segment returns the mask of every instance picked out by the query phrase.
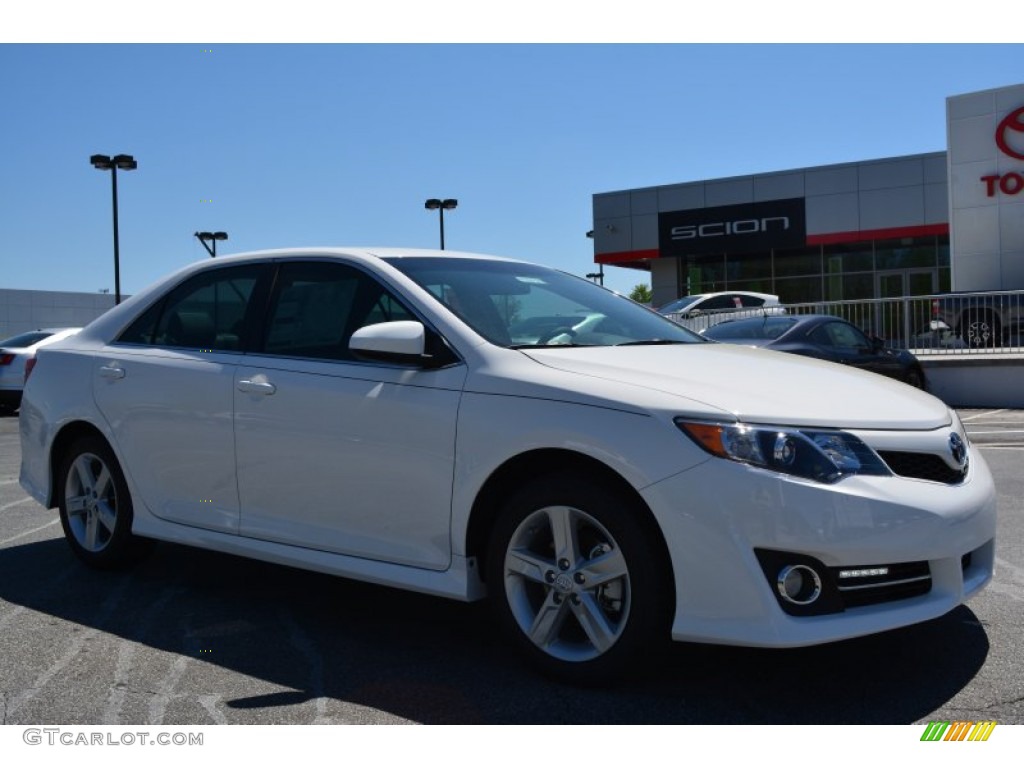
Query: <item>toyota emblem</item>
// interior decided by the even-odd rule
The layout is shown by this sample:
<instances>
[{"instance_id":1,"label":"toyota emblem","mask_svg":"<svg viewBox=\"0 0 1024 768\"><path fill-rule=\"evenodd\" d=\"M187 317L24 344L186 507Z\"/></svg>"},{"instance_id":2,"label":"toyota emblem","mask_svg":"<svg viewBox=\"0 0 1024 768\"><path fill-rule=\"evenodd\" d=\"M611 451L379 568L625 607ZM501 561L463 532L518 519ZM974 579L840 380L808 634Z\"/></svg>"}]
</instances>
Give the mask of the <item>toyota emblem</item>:
<instances>
[{"instance_id":1,"label":"toyota emblem","mask_svg":"<svg viewBox=\"0 0 1024 768\"><path fill-rule=\"evenodd\" d=\"M996 130L995 139L998 148L1006 155L1013 158L1024 160L1024 148L1010 142L1010 134L1017 134L1017 138L1024 138L1024 107L1020 107L1009 114L1000 122Z\"/></svg>"},{"instance_id":2,"label":"toyota emblem","mask_svg":"<svg viewBox=\"0 0 1024 768\"><path fill-rule=\"evenodd\" d=\"M954 432L950 435L949 442L950 451L954 460L961 469L965 469L967 460L967 447L963 440L958 434Z\"/></svg>"}]
</instances>

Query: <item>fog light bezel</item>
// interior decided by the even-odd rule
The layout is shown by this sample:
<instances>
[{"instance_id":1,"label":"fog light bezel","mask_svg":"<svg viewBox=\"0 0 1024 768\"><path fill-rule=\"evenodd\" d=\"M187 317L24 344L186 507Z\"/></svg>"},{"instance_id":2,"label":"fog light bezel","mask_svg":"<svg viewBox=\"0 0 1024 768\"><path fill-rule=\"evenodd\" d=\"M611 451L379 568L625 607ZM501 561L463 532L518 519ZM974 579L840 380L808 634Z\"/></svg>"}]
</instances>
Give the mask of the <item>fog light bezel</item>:
<instances>
[{"instance_id":1,"label":"fog light bezel","mask_svg":"<svg viewBox=\"0 0 1024 768\"><path fill-rule=\"evenodd\" d=\"M778 593L783 600L793 605L804 607L812 605L821 597L823 590L823 583L821 577L816 570L806 563L797 563L784 566L777 575L776 586ZM788 578L795 573L804 574L809 573L812 586L810 597L803 599L799 599L795 596L791 595L786 585ZM806 584L802 582L796 594L800 594L805 588Z\"/></svg>"}]
</instances>

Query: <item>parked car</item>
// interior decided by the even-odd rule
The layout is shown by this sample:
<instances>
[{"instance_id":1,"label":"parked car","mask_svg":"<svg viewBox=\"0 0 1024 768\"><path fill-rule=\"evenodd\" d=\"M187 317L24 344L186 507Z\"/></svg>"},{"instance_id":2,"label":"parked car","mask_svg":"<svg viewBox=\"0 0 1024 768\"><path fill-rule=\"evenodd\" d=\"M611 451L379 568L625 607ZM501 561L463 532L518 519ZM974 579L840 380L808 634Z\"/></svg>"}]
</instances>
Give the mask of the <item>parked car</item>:
<instances>
[{"instance_id":1,"label":"parked car","mask_svg":"<svg viewBox=\"0 0 1024 768\"><path fill-rule=\"evenodd\" d=\"M130 565L158 538L464 601L486 598L511 641L547 674L597 684L620 675L668 639L772 647L813 645L889 630L943 615L983 589L993 575L996 497L990 472L953 411L932 396L881 377L800 357L713 343L583 278L519 261L451 252L384 249L276 250L206 261L185 268L115 307L58 348L42 349L25 390L21 417L22 485L41 505L57 508L67 542L83 563L103 569Z\"/></svg>"},{"instance_id":2,"label":"parked car","mask_svg":"<svg viewBox=\"0 0 1024 768\"><path fill-rule=\"evenodd\" d=\"M686 296L659 307L657 311L672 320L692 330L699 331L729 319L751 316L763 316L769 314L785 314L785 309L779 305L779 296L761 293L737 291L727 291Z\"/></svg>"},{"instance_id":3,"label":"parked car","mask_svg":"<svg viewBox=\"0 0 1024 768\"><path fill-rule=\"evenodd\" d=\"M914 355L908 351L889 348L879 339L870 337L854 325L841 318L830 315L787 315L782 316L734 320L721 323L702 332L703 336L712 340L757 347L797 354L843 364L891 377L920 389L926 389L924 369Z\"/></svg>"},{"instance_id":4,"label":"parked car","mask_svg":"<svg viewBox=\"0 0 1024 768\"><path fill-rule=\"evenodd\" d=\"M35 357L36 351L42 347L62 340L78 332L81 328L51 328L29 331L0 341L0 413L15 411L20 407L27 363Z\"/></svg>"},{"instance_id":5,"label":"parked car","mask_svg":"<svg viewBox=\"0 0 1024 768\"><path fill-rule=\"evenodd\" d=\"M946 294L933 300L933 326L938 323L947 327L969 347L988 347L999 346L1007 335L1020 333L1024 325L1024 296L1019 292L995 292L985 293L963 292Z\"/></svg>"}]
</instances>

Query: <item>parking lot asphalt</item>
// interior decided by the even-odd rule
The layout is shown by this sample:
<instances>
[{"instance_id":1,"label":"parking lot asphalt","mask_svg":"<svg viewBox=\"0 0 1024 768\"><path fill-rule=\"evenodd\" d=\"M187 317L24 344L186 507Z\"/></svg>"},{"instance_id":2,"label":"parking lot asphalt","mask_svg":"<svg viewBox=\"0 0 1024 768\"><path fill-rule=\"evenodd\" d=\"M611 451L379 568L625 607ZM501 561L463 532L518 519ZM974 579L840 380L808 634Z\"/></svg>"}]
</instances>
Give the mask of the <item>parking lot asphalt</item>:
<instances>
[{"instance_id":1,"label":"parking lot asphalt","mask_svg":"<svg viewBox=\"0 0 1024 768\"><path fill-rule=\"evenodd\" d=\"M7 724L247 724L365 723L898 724L948 719L1024 724L1024 421L1022 411L961 411L965 426L995 475L1000 511L996 579L981 595L938 620L876 636L805 649L770 650L678 644L660 660L657 674L605 689L580 689L548 681L528 669L498 636L483 605L468 605L173 545L160 545L149 559L129 573L102 573L83 568L63 541L57 515L27 497L16 481L20 459L16 418L0 418L0 648L0 722Z\"/></svg>"},{"instance_id":2,"label":"parking lot asphalt","mask_svg":"<svg viewBox=\"0 0 1024 768\"><path fill-rule=\"evenodd\" d=\"M1001 446L1014 447L1024 444L1024 411L1008 409L963 409L957 411L972 442L989 447Z\"/></svg>"}]
</instances>

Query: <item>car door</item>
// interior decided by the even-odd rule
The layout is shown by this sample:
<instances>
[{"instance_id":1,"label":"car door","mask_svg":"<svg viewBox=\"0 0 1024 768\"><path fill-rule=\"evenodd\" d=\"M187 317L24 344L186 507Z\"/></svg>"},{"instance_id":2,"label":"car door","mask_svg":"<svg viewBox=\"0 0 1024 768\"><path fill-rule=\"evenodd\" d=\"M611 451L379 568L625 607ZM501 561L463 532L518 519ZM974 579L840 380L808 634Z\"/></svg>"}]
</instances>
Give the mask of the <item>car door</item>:
<instances>
[{"instance_id":1,"label":"car door","mask_svg":"<svg viewBox=\"0 0 1024 768\"><path fill-rule=\"evenodd\" d=\"M237 534L239 517L232 420L234 372L242 353L245 318L253 310L252 299L263 267L257 264L207 270L185 281L155 303L106 348L94 367L94 399L113 433L126 470L150 512L168 521Z\"/></svg>"},{"instance_id":2,"label":"car door","mask_svg":"<svg viewBox=\"0 0 1024 768\"><path fill-rule=\"evenodd\" d=\"M234 379L235 436L242 536L443 571L451 561L450 522L457 413L466 371L460 362L438 369L357 360L349 351L348 340L357 328L377 322L420 319L364 268L334 260L282 262L276 279L259 347L237 367Z\"/></svg>"},{"instance_id":3,"label":"car door","mask_svg":"<svg viewBox=\"0 0 1024 768\"><path fill-rule=\"evenodd\" d=\"M891 376L899 376L899 365L895 356L891 355L883 348L876 347L864 333L849 323L836 321L823 324L812 332L811 337L814 342L827 353L825 358L873 372Z\"/></svg>"}]
</instances>

